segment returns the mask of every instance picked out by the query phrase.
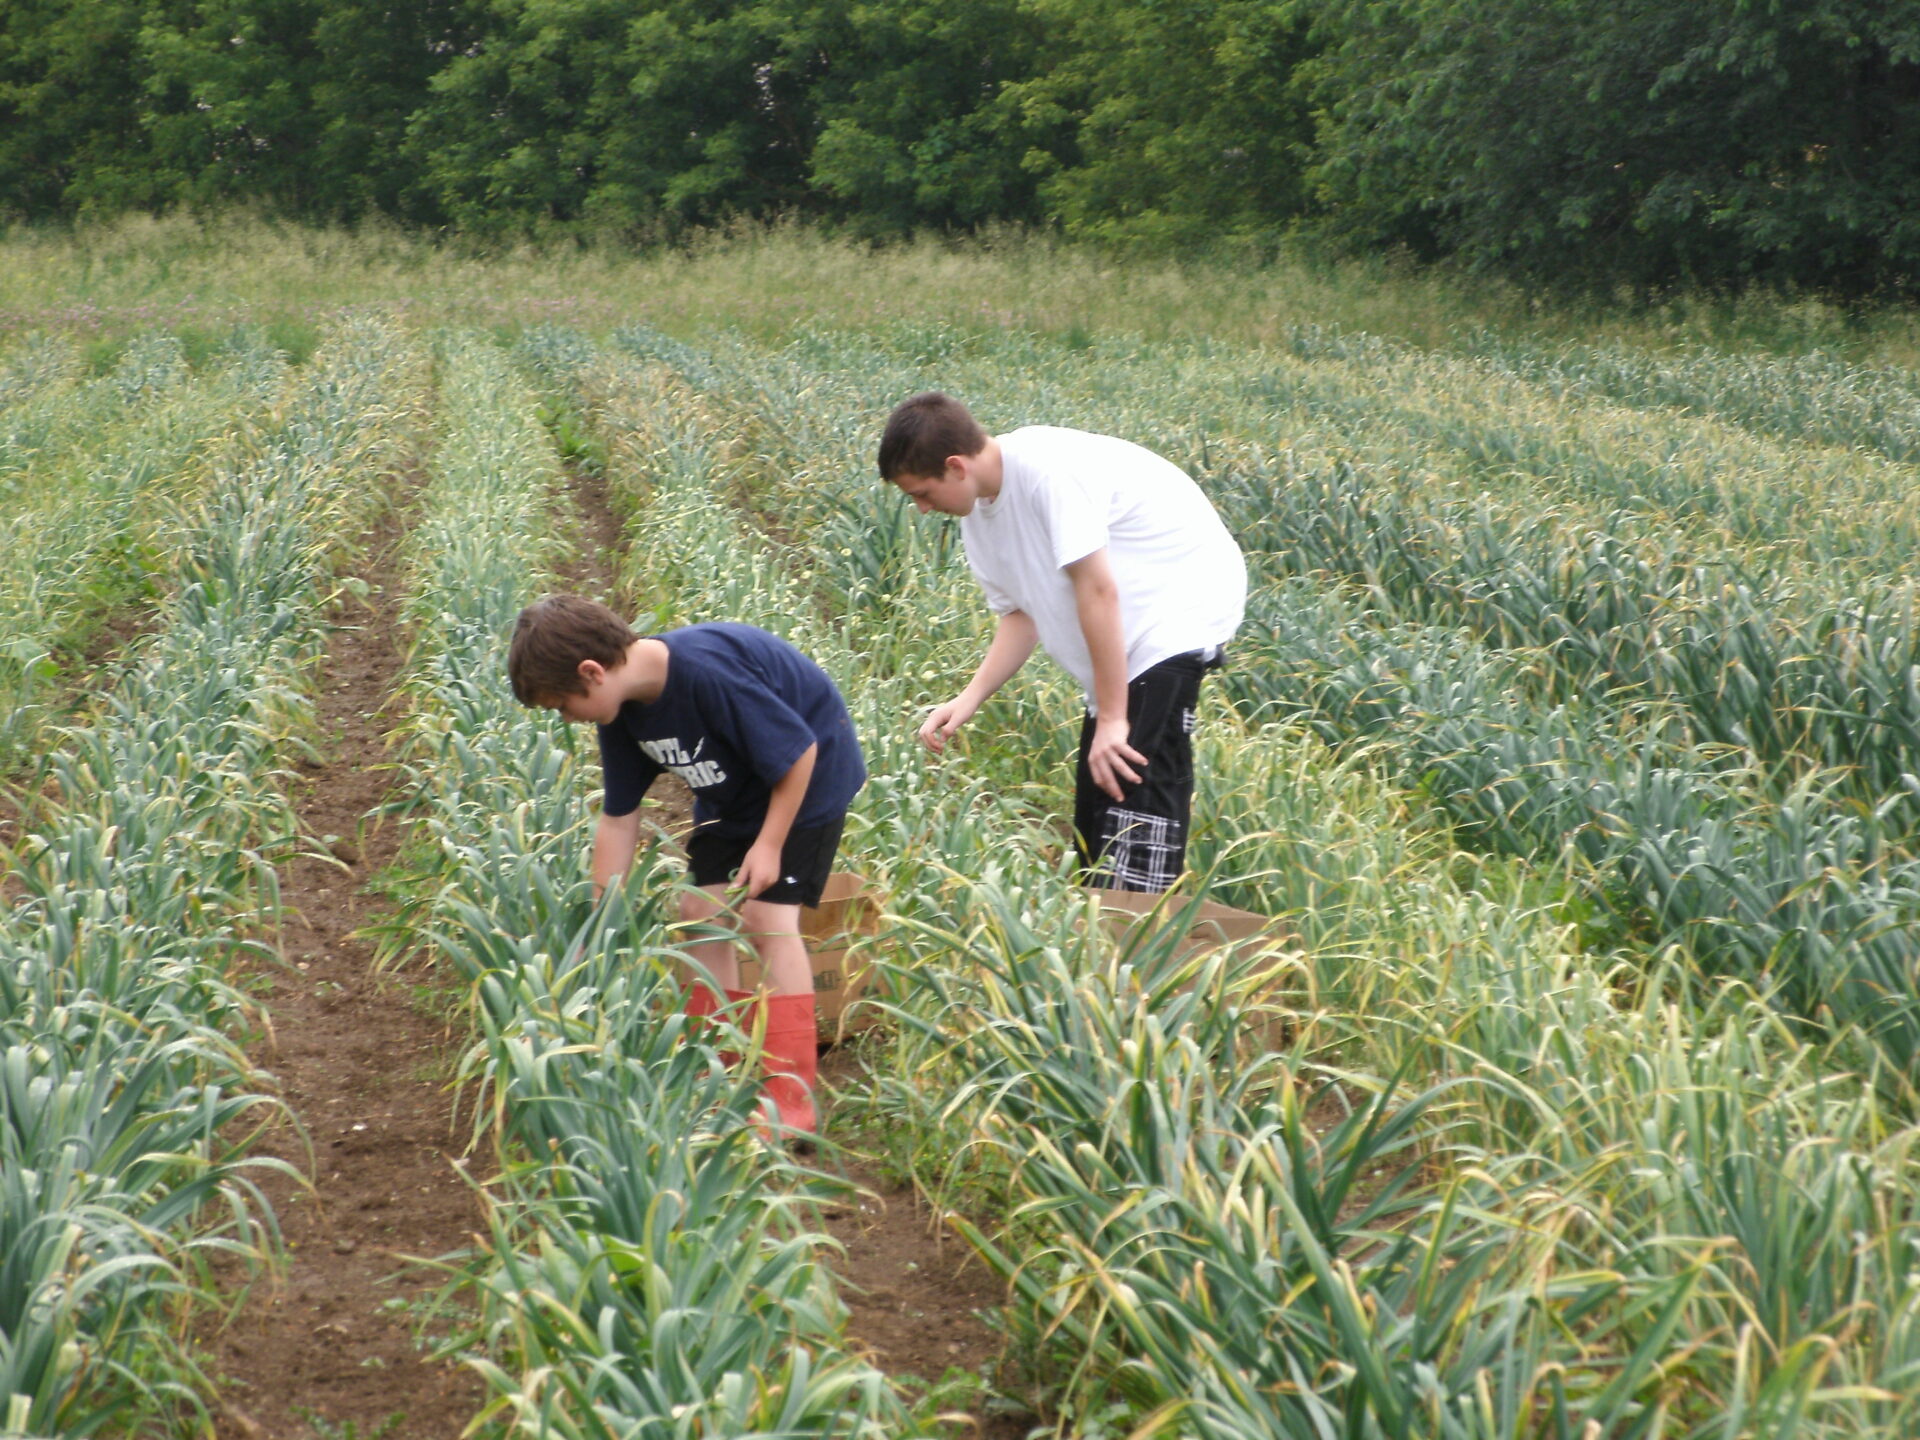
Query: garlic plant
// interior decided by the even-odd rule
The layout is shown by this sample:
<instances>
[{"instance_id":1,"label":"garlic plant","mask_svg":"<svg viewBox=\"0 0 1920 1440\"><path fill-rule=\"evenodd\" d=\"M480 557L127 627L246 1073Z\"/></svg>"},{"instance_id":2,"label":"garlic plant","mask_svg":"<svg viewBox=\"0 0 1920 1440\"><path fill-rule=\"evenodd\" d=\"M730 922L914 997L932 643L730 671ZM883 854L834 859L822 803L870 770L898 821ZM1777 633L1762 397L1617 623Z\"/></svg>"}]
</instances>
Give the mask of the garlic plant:
<instances>
[{"instance_id":1,"label":"garlic plant","mask_svg":"<svg viewBox=\"0 0 1920 1440\"><path fill-rule=\"evenodd\" d=\"M246 442L222 450L208 484L179 496L165 519L175 557L154 632L134 647L117 679L56 733L25 782L23 827L9 857L16 898L0 919L0 1377L0 1412L10 1433L74 1436L195 1413L207 1424L206 1380L181 1342L182 1300L212 1297L207 1258L222 1251L256 1264L273 1251L272 1217L256 1188L246 1144L277 1106L235 1039L251 1007L229 974L236 955L261 949L279 915L272 863L294 841L291 808L277 785L284 753L307 720L306 676L321 648L338 534L379 507L381 490L367 480L404 447L420 380L417 359L391 328L362 321L341 326L303 374L275 381L277 409Z\"/></svg>"},{"instance_id":2,"label":"garlic plant","mask_svg":"<svg viewBox=\"0 0 1920 1440\"><path fill-rule=\"evenodd\" d=\"M1885 459L1808 451L1798 436L1760 392L1796 375L1722 365L1713 422L1612 393L1556 413L1551 390L1491 365L1384 350L1303 359L1116 343L1077 354L1045 340L903 330L894 334L811 332L776 350L724 335L699 348L632 331L603 360L550 336L558 376L636 495L635 555L686 613L712 602L786 620L797 581L820 609L809 630L858 638L828 664L855 695L878 778L856 813L857 863L887 883L896 922L887 982L900 1037L870 1102L914 1131L907 1153L934 1191L968 1180L1009 1215L974 1238L1016 1285L1009 1330L1055 1365L1061 1433L1085 1433L1117 1404L1149 1434L1901 1436L1920 1411L1908 1253L1915 1241L1906 836L1898 728L1858 723L1901 706L1901 603L1834 612L1834 597L1912 526L1902 470ZM1289 918L1303 949L1223 964L1197 1010L1164 929L1120 957L1062 885L1062 845L1040 820L1065 808L1064 749L983 712L962 774L912 755L912 708L957 685L984 634L950 544L889 517L870 453L890 400L938 384L998 425L1062 418L1154 442L1189 463L1258 552L1255 614L1226 685L1237 713L1208 723L1195 859L1221 895ZM1688 556L1734 557L1759 537L1767 575L1801 576L1784 595L1703 583ZM1846 487L1878 507L1866 528L1795 527L1814 487ZM1351 438L1358 459L1262 461L1294 420ZM1291 1033L1281 1054L1250 1049L1232 995L1255 996L1253 1034ZM1029 715L1071 707L1056 685L1022 675ZM720 530L745 569L681 560ZM1578 488L1541 493L1566 463L1586 467ZM1378 561L1308 557L1337 539ZM1456 496L1448 477L1488 481L1486 501ZM1181 439L1175 414L1198 412L1210 428ZM1653 478L1666 498L1619 510Z\"/></svg>"},{"instance_id":3,"label":"garlic plant","mask_svg":"<svg viewBox=\"0 0 1920 1440\"><path fill-rule=\"evenodd\" d=\"M826 1243L794 1210L808 1174L754 1137L753 1036L737 1076L684 1027L670 901L656 852L625 893L595 907L584 866L591 801L575 758L581 741L549 713L518 708L503 676L506 634L519 607L538 594L543 567L557 559L558 463L528 392L498 353L469 336L447 337L441 355L446 426L413 544L415 644L409 753L422 821L435 842L433 884L394 937L399 947L427 942L472 984L479 1039L463 1067L474 1091L475 1137L498 1155L502 1179L488 1193L491 1243L475 1264L483 1314L471 1345L494 1396L485 1413L517 1435L655 1437L764 1434L893 1437L912 1431L902 1407L877 1371L840 1347L844 1316L820 1257Z\"/></svg>"},{"instance_id":4,"label":"garlic plant","mask_svg":"<svg viewBox=\"0 0 1920 1440\"><path fill-rule=\"evenodd\" d=\"M120 607L151 600L171 582L179 539L170 520L273 419L271 409L286 386L285 361L256 335L240 332L200 375L189 374L178 342L169 336L137 336L110 375L82 383L74 378L72 358L48 342L24 347L11 385L0 380L0 399L17 392L24 397L0 409L0 634L0 764L16 764L64 679L70 684L96 627Z\"/></svg>"}]
</instances>

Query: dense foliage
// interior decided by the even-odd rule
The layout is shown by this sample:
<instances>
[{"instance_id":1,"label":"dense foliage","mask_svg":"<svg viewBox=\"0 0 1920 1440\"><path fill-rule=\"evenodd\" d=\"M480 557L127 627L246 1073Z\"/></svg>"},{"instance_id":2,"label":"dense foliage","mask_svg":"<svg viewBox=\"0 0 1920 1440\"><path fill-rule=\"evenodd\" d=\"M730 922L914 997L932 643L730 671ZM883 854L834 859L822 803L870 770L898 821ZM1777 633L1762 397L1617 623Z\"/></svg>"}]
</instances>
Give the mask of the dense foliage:
<instances>
[{"instance_id":1,"label":"dense foliage","mask_svg":"<svg viewBox=\"0 0 1920 1440\"><path fill-rule=\"evenodd\" d=\"M1181 247L1224 239L1265 245L1300 229L1363 248L1399 247L1552 280L1646 283L1764 279L1858 291L1904 284L1920 255L1920 5L1913 0L1707 0L1697 5L1501 0L1112 0L987 0L963 7L916 0L555 0L105 0L80 6L21 0L0 12L0 215L37 219L241 200L307 219L376 215L488 234L567 230L655 234L747 216L809 215L872 237L998 222L1045 223L1075 237Z\"/></svg>"},{"instance_id":2,"label":"dense foliage","mask_svg":"<svg viewBox=\"0 0 1920 1440\"><path fill-rule=\"evenodd\" d=\"M1302 76L1323 108L1314 175L1332 216L1350 234L1552 275L1571 265L1627 280L1765 275L1840 284L1912 274L1920 254L1920 5L1869 0L1706 0L1678 6L1651 0L1387 0L1323 0L1316 32L1328 43Z\"/></svg>"}]
</instances>

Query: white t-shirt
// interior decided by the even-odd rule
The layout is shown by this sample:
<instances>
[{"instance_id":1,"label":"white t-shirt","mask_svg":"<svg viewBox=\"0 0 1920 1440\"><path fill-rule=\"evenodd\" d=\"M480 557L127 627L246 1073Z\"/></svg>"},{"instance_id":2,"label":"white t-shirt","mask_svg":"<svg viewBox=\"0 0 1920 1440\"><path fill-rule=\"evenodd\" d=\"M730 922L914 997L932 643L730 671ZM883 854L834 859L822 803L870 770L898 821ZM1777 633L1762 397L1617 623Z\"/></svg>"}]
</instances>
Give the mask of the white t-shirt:
<instances>
[{"instance_id":1,"label":"white t-shirt","mask_svg":"<svg viewBox=\"0 0 1920 1440\"><path fill-rule=\"evenodd\" d=\"M1029 426L998 437L1003 465L1002 489L993 501L979 500L960 524L969 563L995 614L1021 609L1035 621L1042 647L1082 684L1092 705L1093 669L1066 566L1104 547L1117 585L1129 681L1162 659L1227 643L1243 618L1247 574L1240 550L1204 493L1182 469L1152 451L1120 439L1059 427Z\"/></svg>"}]
</instances>

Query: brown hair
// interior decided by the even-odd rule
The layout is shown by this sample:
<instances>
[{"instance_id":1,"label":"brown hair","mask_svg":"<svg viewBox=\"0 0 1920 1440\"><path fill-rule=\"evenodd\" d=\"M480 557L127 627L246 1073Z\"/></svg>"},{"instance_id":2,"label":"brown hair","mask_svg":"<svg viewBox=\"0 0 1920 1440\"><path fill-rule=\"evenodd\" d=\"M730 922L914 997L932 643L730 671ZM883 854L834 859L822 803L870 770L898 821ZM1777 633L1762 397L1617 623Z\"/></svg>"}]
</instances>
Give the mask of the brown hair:
<instances>
[{"instance_id":1,"label":"brown hair","mask_svg":"<svg viewBox=\"0 0 1920 1440\"><path fill-rule=\"evenodd\" d=\"M535 705L559 697L585 693L587 688L577 668L582 661L591 659L610 669L623 662L632 643L639 637L619 615L604 605L574 594L551 595L523 609L517 619L506 662L514 694L522 704Z\"/></svg>"},{"instance_id":2,"label":"brown hair","mask_svg":"<svg viewBox=\"0 0 1920 1440\"><path fill-rule=\"evenodd\" d=\"M944 474L949 455L978 455L988 443L988 435L962 403L941 391L920 392L899 404L889 416L879 448L878 467L882 478L890 482L903 477L934 478Z\"/></svg>"}]
</instances>

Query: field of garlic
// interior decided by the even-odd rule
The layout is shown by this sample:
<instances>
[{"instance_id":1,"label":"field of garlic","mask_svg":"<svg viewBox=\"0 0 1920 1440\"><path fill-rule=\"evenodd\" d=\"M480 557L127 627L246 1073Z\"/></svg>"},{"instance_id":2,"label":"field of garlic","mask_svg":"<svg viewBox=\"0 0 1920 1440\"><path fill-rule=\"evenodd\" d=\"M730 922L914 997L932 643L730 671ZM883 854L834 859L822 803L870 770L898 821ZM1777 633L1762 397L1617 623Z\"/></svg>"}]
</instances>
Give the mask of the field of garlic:
<instances>
[{"instance_id":1,"label":"field of garlic","mask_svg":"<svg viewBox=\"0 0 1920 1440\"><path fill-rule=\"evenodd\" d=\"M1441 352L1320 325L1267 345L1066 336L904 321L763 335L622 328L440 329L363 318L339 321L299 363L248 334L193 359L163 330L139 335L104 368L46 335L0 346L4 735L20 790L0 963L0 1430L73 1435L194 1409L203 1384L178 1339L182 1296L209 1282L203 1251L270 1252L273 1224L248 1180L247 1119L273 1107L237 1046L248 1009L225 970L273 915L272 860L289 833L274 749L299 732L345 512L374 503L402 440L426 456L408 543L410 664L398 734L416 873L385 943L461 979L472 1143L493 1160L462 1345L492 1394L479 1433L568 1436L905 1435L933 1426L853 1344L811 1206L828 1163L771 1151L752 1131L753 1090L682 1026L670 855L655 846L627 894L596 908L582 863L595 800L591 739L513 703L501 675L506 626L566 562L569 467L602 479L624 524L619 577L647 629L725 617L780 632L823 663L848 698L873 777L851 816L843 858L885 897L867 1002L880 1021L829 1132L886 1150L1009 1284L999 1384L1062 1437L1904 1437L1920 1426L1920 780L1920 621L1909 586L1920 390L1907 373L1828 361L1477 340ZM1187 957L1175 915L1116 944L1074 887L1062 832L1078 718L1072 686L1039 660L974 720L961 754L930 763L913 736L920 712L962 684L988 628L952 531L877 483L870 456L888 408L929 386L961 394L992 429L1061 422L1149 443L1194 473L1250 555L1250 615L1203 716L1191 894L1275 916L1286 942ZM100 608L138 601L152 612L108 688L76 708L52 703Z\"/></svg>"}]
</instances>

